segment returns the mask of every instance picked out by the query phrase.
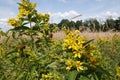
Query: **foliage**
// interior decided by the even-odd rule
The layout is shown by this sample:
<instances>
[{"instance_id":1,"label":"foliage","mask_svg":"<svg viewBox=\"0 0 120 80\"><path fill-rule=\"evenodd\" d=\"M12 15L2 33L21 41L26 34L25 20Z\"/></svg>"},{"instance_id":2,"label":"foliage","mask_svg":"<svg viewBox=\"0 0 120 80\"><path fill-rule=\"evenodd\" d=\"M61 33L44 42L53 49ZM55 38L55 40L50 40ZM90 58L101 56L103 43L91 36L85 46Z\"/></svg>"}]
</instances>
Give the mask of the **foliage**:
<instances>
[{"instance_id":1,"label":"foliage","mask_svg":"<svg viewBox=\"0 0 120 80\"><path fill-rule=\"evenodd\" d=\"M120 36L116 35L115 35L111 38L113 39L107 38L109 37L103 38L99 37L97 41L97 42L96 46L97 44L101 53L102 52L101 54L103 58L102 57L101 62L103 63L102 66L105 67L103 68L107 70L113 75L114 79L115 80L119 80L120 79L119 75L120 71L119 73L120 69L119 71L120 61ZM113 78L111 79L107 79L106 77L106 80L113 80Z\"/></svg>"},{"instance_id":2,"label":"foliage","mask_svg":"<svg viewBox=\"0 0 120 80\"><path fill-rule=\"evenodd\" d=\"M89 29L89 30L93 32L97 31L95 32L99 31L103 31L103 32L111 30L114 31L120 31L120 18L119 18L115 20L111 18L106 19L104 22L102 22L94 18L89 18L91 19L87 19L83 21L84 20L79 20L75 22L73 21L71 21L67 19L60 20L62 21L59 23L58 22L58 26L61 30L61 26L62 27L66 26L67 28L72 29L74 28L82 31Z\"/></svg>"},{"instance_id":3,"label":"foliage","mask_svg":"<svg viewBox=\"0 0 120 80\"><path fill-rule=\"evenodd\" d=\"M116 63L115 64L113 59L112 61L115 66L111 66L104 60L110 57L105 58L103 57L105 54L102 50L101 46L104 46L104 40L100 41L98 40L97 44L93 43L92 44L93 40L88 40L85 38L79 35L79 30L76 30L73 32L65 28L66 36L63 40L56 40L52 39L53 35L51 32L55 30L51 28L49 22L48 24L49 19L49 15L47 14L38 13L36 9L35 8L36 4L31 2L28 0L21 0L21 3L17 3L19 4L19 13L17 17L18 18L10 18L8 21L9 24L15 28L9 30L12 34L12 36L8 35L6 34L8 33L1 32L2 36L6 37L6 39L1 42L0 43L0 79L3 80L102 80L106 79L111 80L115 78L116 80L119 79L119 67L118 62ZM113 38L113 42L116 42L113 45L117 46L115 50L118 52L119 48L120 49L118 44L119 42L119 37L115 36L115 38ZM111 67L110 68L106 68L106 66L110 66ZM114 72L114 70L116 66L116 72ZM43 36L39 36L40 33ZM119 61L118 58L115 61ZM118 57L116 56L111 56L114 57Z\"/></svg>"}]
</instances>

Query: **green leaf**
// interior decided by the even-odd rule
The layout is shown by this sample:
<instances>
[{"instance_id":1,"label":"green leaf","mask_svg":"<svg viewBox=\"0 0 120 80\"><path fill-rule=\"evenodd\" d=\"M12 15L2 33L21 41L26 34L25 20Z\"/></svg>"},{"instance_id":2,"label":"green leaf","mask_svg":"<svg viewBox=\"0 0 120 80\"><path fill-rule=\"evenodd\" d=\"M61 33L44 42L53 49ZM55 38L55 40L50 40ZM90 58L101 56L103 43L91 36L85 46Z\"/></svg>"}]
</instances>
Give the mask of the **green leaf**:
<instances>
[{"instance_id":1,"label":"green leaf","mask_svg":"<svg viewBox=\"0 0 120 80\"><path fill-rule=\"evenodd\" d=\"M26 26L20 26L16 27L12 29L9 30L11 31L15 31L26 30L30 30L30 28Z\"/></svg>"},{"instance_id":2,"label":"green leaf","mask_svg":"<svg viewBox=\"0 0 120 80\"><path fill-rule=\"evenodd\" d=\"M33 66L31 69L31 74L33 74L36 70L36 66Z\"/></svg>"},{"instance_id":3,"label":"green leaf","mask_svg":"<svg viewBox=\"0 0 120 80\"><path fill-rule=\"evenodd\" d=\"M48 67L52 68L57 67L58 63L57 62L53 62L51 63L46 67Z\"/></svg>"},{"instance_id":4,"label":"green leaf","mask_svg":"<svg viewBox=\"0 0 120 80\"><path fill-rule=\"evenodd\" d=\"M15 39L16 38L14 30L12 33L12 37Z\"/></svg>"},{"instance_id":5,"label":"green leaf","mask_svg":"<svg viewBox=\"0 0 120 80\"><path fill-rule=\"evenodd\" d=\"M90 79L84 76L80 76L79 80L90 80Z\"/></svg>"},{"instance_id":6,"label":"green leaf","mask_svg":"<svg viewBox=\"0 0 120 80\"><path fill-rule=\"evenodd\" d=\"M5 55L5 57L9 57L8 56L17 52L18 52L17 48L16 48L12 50Z\"/></svg>"},{"instance_id":7,"label":"green leaf","mask_svg":"<svg viewBox=\"0 0 120 80\"><path fill-rule=\"evenodd\" d=\"M20 74L19 75L17 78L17 80L22 80L22 79L24 76L24 72L23 72Z\"/></svg>"},{"instance_id":8,"label":"green leaf","mask_svg":"<svg viewBox=\"0 0 120 80\"><path fill-rule=\"evenodd\" d=\"M76 77L78 73L75 69L74 71L70 71L68 74L68 80L76 80Z\"/></svg>"},{"instance_id":9,"label":"green leaf","mask_svg":"<svg viewBox=\"0 0 120 80\"><path fill-rule=\"evenodd\" d=\"M7 37L6 41L5 39L5 44L7 44L10 38L10 35L9 37Z\"/></svg>"},{"instance_id":10,"label":"green leaf","mask_svg":"<svg viewBox=\"0 0 120 80\"><path fill-rule=\"evenodd\" d=\"M23 25L25 25L29 23L30 22L27 22L23 23Z\"/></svg>"},{"instance_id":11,"label":"green leaf","mask_svg":"<svg viewBox=\"0 0 120 80\"><path fill-rule=\"evenodd\" d=\"M106 69L105 71L102 67L98 67L96 68L97 70L96 75L99 79L100 80L101 80L101 76L103 75L107 75L109 77L107 78L113 77Z\"/></svg>"},{"instance_id":12,"label":"green leaf","mask_svg":"<svg viewBox=\"0 0 120 80\"><path fill-rule=\"evenodd\" d=\"M18 3L16 3L24 8L24 9L29 10L30 10L30 8L26 6L22 5L24 4Z\"/></svg>"},{"instance_id":13,"label":"green leaf","mask_svg":"<svg viewBox=\"0 0 120 80\"><path fill-rule=\"evenodd\" d=\"M7 37L7 33L0 30L0 35L5 36Z\"/></svg>"},{"instance_id":14,"label":"green leaf","mask_svg":"<svg viewBox=\"0 0 120 80\"><path fill-rule=\"evenodd\" d=\"M40 38L38 38L35 43L37 44L43 41L42 40L41 38Z\"/></svg>"},{"instance_id":15,"label":"green leaf","mask_svg":"<svg viewBox=\"0 0 120 80\"><path fill-rule=\"evenodd\" d=\"M83 46L86 46L87 45L95 39L92 39L83 44Z\"/></svg>"}]
</instances>

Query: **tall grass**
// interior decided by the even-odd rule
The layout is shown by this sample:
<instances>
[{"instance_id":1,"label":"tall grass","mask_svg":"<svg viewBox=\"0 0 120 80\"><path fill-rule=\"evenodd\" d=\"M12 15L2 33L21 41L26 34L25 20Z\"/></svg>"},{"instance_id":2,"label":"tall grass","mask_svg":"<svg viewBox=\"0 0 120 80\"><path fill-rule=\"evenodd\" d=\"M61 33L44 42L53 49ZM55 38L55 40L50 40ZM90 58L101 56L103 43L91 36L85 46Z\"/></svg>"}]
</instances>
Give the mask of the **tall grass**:
<instances>
[{"instance_id":1,"label":"tall grass","mask_svg":"<svg viewBox=\"0 0 120 80\"><path fill-rule=\"evenodd\" d=\"M96 40L99 36L103 38L107 37L112 38L115 34L120 36L120 32L109 32L111 31L105 32L93 32L83 31L85 32L81 32L80 35L81 36L83 36L88 39L95 39ZM59 31L53 34L53 38L57 39L58 40L65 38L65 36L66 36L64 31Z\"/></svg>"}]
</instances>

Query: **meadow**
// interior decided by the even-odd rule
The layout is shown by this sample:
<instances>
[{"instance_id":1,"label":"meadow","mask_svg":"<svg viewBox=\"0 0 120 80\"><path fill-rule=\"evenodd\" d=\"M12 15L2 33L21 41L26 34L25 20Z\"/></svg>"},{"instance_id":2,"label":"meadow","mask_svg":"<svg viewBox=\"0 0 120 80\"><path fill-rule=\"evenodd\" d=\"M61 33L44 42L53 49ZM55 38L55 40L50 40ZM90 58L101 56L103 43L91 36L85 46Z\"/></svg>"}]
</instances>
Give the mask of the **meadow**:
<instances>
[{"instance_id":1,"label":"meadow","mask_svg":"<svg viewBox=\"0 0 120 80\"><path fill-rule=\"evenodd\" d=\"M19 4L19 13L16 18L10 18L8 21L9 25L13 26L13 28L6 32L0 31L0 80L120 80L120 32L81 32L78 30L70 30L66 28L63 29L58 31L59 30L52 29L50 28L49 19L50 15L48 14L38 13L36 9L35 10L36 4L31 2L27 0L22 0Z\"/></svg>"}]
</instances>

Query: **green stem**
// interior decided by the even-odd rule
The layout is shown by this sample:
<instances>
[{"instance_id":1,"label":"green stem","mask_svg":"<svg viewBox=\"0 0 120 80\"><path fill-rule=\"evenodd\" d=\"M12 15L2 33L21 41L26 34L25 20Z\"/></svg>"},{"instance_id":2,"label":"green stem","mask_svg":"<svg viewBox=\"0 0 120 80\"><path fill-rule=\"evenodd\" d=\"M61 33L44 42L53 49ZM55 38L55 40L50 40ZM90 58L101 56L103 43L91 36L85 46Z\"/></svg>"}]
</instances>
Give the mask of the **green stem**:
<instances>
[{"instance_id":1,"label":"green stem","mask_svg":"<svg viewBox=\"0 0 120 80\"><path fill-rule=\"evenodd\" d=\"M34 39L32 33L30 33L31 40L32 44L31 49L35 48L34 47ZM32 32L32 24L30 19L30 28Z\"/></svg>"}]
</instances>

